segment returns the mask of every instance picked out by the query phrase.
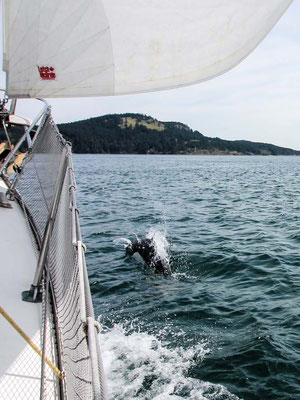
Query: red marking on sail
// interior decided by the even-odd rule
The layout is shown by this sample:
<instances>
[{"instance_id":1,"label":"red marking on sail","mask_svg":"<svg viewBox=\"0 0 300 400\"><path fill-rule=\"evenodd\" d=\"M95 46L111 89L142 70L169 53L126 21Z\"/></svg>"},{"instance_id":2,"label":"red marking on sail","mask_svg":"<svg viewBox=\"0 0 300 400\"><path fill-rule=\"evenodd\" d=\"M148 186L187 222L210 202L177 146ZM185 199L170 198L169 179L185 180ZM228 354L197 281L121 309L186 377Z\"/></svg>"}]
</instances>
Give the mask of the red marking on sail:
<instances>
[{"instance_id":1,"label":"red marking on sail","mask_svg":"<svg viewBox=\"0 0 300 400\"><path fill-rule=\"evenodd\" d=\"M56 78L55 68L52 66L38 66L39 73L42 80L55 80Z\"/></svg>"}]
</instances>

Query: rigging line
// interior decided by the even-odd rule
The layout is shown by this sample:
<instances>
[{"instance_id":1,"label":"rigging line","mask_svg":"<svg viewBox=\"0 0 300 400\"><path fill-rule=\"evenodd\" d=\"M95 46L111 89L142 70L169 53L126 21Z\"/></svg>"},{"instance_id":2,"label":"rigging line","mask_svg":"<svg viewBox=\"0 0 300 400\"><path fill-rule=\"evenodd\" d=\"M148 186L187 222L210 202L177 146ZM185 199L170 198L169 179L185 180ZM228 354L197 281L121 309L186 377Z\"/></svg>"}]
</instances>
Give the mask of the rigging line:
<instances>
[{"instance_id":1,"label":"rigging line","mask_svg":"<svg viewBox=\"0 0 300 400\"><path fill-rule=\"evenodd\" d=\"M0 312L3 316L22 337L33 349L41 358L42 356L42 352L33 342L26 334L17 324L5 311L0 305ZM46 357L45 356L45 361L57 376L61 379L62 379L62 374L60 370Z\"/></svg>"}]
</instances>

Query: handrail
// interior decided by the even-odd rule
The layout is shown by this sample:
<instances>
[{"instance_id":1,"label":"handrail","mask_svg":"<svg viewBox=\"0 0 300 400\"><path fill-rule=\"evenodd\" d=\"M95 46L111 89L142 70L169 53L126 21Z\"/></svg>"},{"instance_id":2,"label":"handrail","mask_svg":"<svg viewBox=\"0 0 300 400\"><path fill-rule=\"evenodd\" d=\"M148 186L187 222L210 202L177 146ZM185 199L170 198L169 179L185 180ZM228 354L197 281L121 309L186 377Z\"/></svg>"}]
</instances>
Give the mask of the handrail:
<instances>
[{"instance_id":1,"label":"handrail","mask_svg":"<svg viewBox=\"0 0 300 400\"><path fill-rule=\"evenodd\" d=\"M84 280L83 259L84 255L83 254L83 243L80 241L78 241L77 244L78 264L79 274L78 274L80 290L80 299L81 305L80 309L81 315L81 319L82 323L86 323L87 319L86 306L86 300L85 291Z\"/></svg>"},{"instance_id":2,"label":"handrail","mask_svg":"<svg viewBox=\"0 0 300 400\"><path fill-rule=\"evenodd\" d=\"M66 163L66 153L67 151L65 147L62 152L61 159L59 169L52 201L50 212L45 230L43 241L37 268L33 282L33 286L38 287L41 281L41 277L46 258L50 237L55 218L56 213L58 204L60 199L61 190L63 185L65 175Z\"/></svg>"},{"instance_id":3,"label":"handrail","mask_svg":"<svg viewBox=\"0 0 300 400\"><path fill-rule=\"evenodd\" d=\"M79 219L79 213L77 208L75 192L76 192L76 188L73 165L70 148L67 155L68 161L68 167L67 167L71 184L70 184L69 189L71 200L70 208L72 213L72 245L77 248L80 279L80 283L82 286L82 277L83 281L82 292L84 296L83 302L84 302L85 311L84 315L89 341L89 345L91 360L92 375L93 377L92 381L94 396L94 400L107 400L107 392L99 344L95 318L87 272L84 253L85 249L85 246L82 242ZM83 318L83 313L80 317Z\"/></svg>"},{"instance_id":4,"label":"handrail","mask_svg":"<svg viewBox=\"0 0 300 400\"><path fill-rule=\"evenodd\" d=\"M0 168L0 175L2 174L7 166L11 161L27 137L29 137L30 132L31 132L38 122L42 117L46 117L49 111L50 107L46 101L42 99L38 99L44 102L45 104L36 117L28 129L27 130L26 128L24 133L19 140L12 150L5 159L1 167ZM32 145L34 141L38 135L40 129L43 124L40 124L38 130L35 135L31 145Z\"/></svg>"},{"instance_id":5,"label":"handrail","mask_svg":"<svg viewBox=\"0 0 300 400\"><path fill-rule=\"evenodd\" d=\"M93 392L94 392L93 400L103 400L103 398L101 394L101 382L99 372L98 364L98 360L97 343L96 345L97 338L95 334L95 321L92 317L88 317L87 319L88 337L90 347L90 351L91 363Z\"/></svg>"},{"instance_id":6,"label":"handrail","mask_svg":"<svg viewBox=\"0 0 300 400\"><path fill-rule=\"evenodd\" d=\"M71 183L69 187L70 196L71 198L70 207L72 214L72 243L75 248L77 245L77 241L82 241L79 222L79 216L78 218L79 212L77 206L76 197L75 192L76 194L76 185L74 177L74 171L72 158L71 153L71 152L70 148L67 155L68 159L68 166L69 178Z\"/></svg>"},{"instance_id":7,"label":"handrail","mask_svg":"<svg viewBox=\"0 0 300 400\"><path fill-rule=\"evenodd\" d=\"M48 251L49 243L51 236L52 229L55 221L55 217L65 176L67 157L66 158L67 150L65 146L62 153L62 154L57 178L50 211L43 238L42 246L40 252L38 262L35 273L34 277L33 282L29 291L22 292L22 298L24 301L35 302L41 302L41 297L39 294L39 289Z\"/></svg>"},{"instance_id":8,"label":"handrail","mask_svg":"<svg viewBox=\"0 0 300 400\"><path fill-rule=\"evenodd\" d=\"M70 224L72 236L68 236L68 246L74 246L74 267L73 278L76 279L76 288L78 288L78 295L80 314L79 324L77 330L87 337L87 350L89 356L91 388L94 400L107 400L107 394L97 332L98 325L95 319L85 260L85 247L82 241L79 220L79 212L77 208L76 197L76 188L71 151L71 147L69 143L62 141L61 154L59 165L53 192L50 210L44 215L48 222L43 227L44 234L40 248L40 253L32 285L29 291L22 293L23 300L33 302L40 301L42 297L40 291L41 279L48 262L51 267L47 276L50 280L50 287L49 292L53 297L57 288L55 281L55 272L52 277L52 264L51 257L47 260L48 249L52 249L51 238L53 232L57 232L55 224L58 207L64 207L64 212L69 211L66 217ZM48 127L42 120L33 140L34 142L41 129ZM44 118L47 118L49 108L47 105L44 109ZM68 189L65 185L69 185L69 196L66 196L65 189ZM55 325L60 332L59 318ZM63 335L60 341L58 347L63 346ZM61 384L64 388L64 380L68 375L64 375ZM45 119L46 123L52 124L51 116L49 121ZM72 304L72 293L68 299ZM33 151L36 151L36 146L33 146ZM57 300L54 296L54 306ZM62 192L64 194L60 203ZM42 365L42 377L44 367ZM68 369L62 373L68 373Z\"/></svg>"},{"instance_id":9,"label":"handrail","mask_svg":"<svg viewBox=\"0 0 300 400\"><path fill-rule=\"evenodd\" d=\"M84 277L86 300L87 316L93 320L93 326L88 326L89 334L95 338L91 344L91 352L96 352L97 356L97 364L94 359L94 361L91 368L98 369L98 375L100 382L100 386L101 400L106 400L108 397L107 393L107 389L104 371L99 342L97 333L97 324L99 328L100 324L95 321L94 310L92 303L90 288L88 278L87 270L85 262L85 257L83 260L84 266L83 271L84 269ZM99 390L99 386L95 386L93 391ZM98 333L100 332L98 328Z\"/></svg>"}]
</instances>

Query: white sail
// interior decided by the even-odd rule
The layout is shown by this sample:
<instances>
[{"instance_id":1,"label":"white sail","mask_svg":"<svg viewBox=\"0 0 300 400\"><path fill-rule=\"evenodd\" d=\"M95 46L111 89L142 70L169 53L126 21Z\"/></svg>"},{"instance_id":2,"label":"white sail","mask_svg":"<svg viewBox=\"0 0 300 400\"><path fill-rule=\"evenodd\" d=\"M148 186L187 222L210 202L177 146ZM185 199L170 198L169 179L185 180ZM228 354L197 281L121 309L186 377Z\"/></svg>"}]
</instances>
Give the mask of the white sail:
<instances>
[{"instance_id":1,"label":"white sail","mask_svg":"<svg viewBox=\"0 0 300 400\"><path fill-rule=\"evenodd\" d=\"M7 92L10 97L77 97L111 95L144 92L178 87L210 79L232 68L240 62L252 51L271 29L293 0L49 0L4 0L4 64L3 68L6 73Z\"/></svg>"}]
</instances>

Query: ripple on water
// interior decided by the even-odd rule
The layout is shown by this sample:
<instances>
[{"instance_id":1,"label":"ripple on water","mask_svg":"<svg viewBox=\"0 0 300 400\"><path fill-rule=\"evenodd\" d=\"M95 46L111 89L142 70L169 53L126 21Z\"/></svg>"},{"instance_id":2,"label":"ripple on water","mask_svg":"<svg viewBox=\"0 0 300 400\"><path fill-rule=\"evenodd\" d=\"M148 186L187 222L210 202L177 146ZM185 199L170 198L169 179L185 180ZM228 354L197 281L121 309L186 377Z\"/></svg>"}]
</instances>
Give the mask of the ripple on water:
<instances>
[{"instance_id":1,"label":"ripple on water","mask_svg":"<svg viewBox=\"0 0 300 400\"><path fill-rule=\"evenodd\" d=\"M299 317L300 313L299 196L299 157L147 156L75 155L74 160L78 186L78 198L84 241L87 246L87 260L96 315L101 315L104 327L100 337L112 399L213 399L276 400L300 398L300 374ZM113 241L119 238L145 237L151 228L161 230L170 244L172 274L167 280L133 260L124 260L124 248ZM93 170L93 185L89 186L90 174Z\"/></svg>"}]
</instances>

